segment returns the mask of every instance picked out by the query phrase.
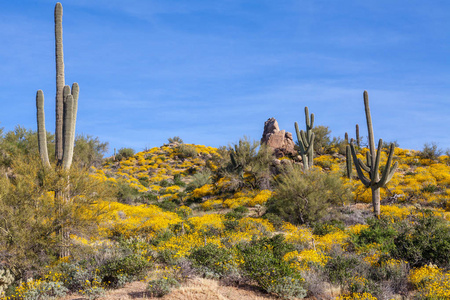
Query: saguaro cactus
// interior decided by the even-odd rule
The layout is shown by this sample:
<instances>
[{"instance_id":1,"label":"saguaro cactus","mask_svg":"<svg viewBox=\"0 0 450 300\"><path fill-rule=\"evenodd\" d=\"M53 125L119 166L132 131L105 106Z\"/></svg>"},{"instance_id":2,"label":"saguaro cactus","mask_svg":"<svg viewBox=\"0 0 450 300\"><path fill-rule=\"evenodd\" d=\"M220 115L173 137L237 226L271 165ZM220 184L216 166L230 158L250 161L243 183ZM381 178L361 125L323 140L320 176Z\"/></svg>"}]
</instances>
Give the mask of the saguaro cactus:
<instances>
[{"instance_id":1,"label":"saguaro cactus","mask_svg":"<svg viewBox=\"0 0 450 300\"><path fill-rule=\"evenodd\" d=\"M79 87L77 83L72 84L72 89L68 86L64 86L64 65L63 56L62 33L62 7L61 3L57 3L55 7L55 26L56 78L56 116L55 139L55 154L58 166L62 166L66 170L70 168L72 162L75 136L75 129L78 104ZM44 95L41 89L36 94L37 119L39 150L42 162L46 166L50 166L47 149L47 145L45 125L44 102Z\"/></svg>"},{"instance_id":2,"label":"saguaro cactus","mask_svg":"<svg viewBox=\"0 0 450 300\"><path fill-rule=\"evenodd\" d=\"M55 156L57 161L61 162L63 158L63 136L64 108L64 104L63 91L65 84L64 65L63 44L62 19L63 11L61 3L58 2L55 6L54 14L55 30L55 49L56 71L56 114L55 137Z\"/></svg>"},{"instance_id":3,"label":"saguaro cactus","mask_svg":"<svg viewBox=\"0 0 450 300\"><path fill-rule=\"evenodd\" d=\"M347 177L351 180L352 176L352 161L350 145L347 145L346 148L346 172ZM351 144L353 141L354 140L351 140Z\"/></svg>"},{"instance_id":4,"label":"saguaro cactus","mask_svg":"<svg viewBox=\"0 0 450 300\"><path fill-rule=\"evenodd\" d=\"M305 112L306 132L302 130L300 132L297 121L294 123L298 142L300 150L300 155L301 155L304 168L305 171L312 167L313 163L313 151L314 153L313 147L315 134L312 131L313 126L314 122L314 114L311 114L311 118L309 115L309 111L308 107L305 107Z\"/></svg>"},{"instance_id":5,"label":"saguaro cactus","mask_svg":"<svg viewBox=\"0 0 450 300\"><path fill-rule=\"evenodd\" d=\"M356 124L356 143L358 147L361 147L361 139L359 133L359 126L360 125Z\"/></svg>"},{"instance_id":6,"label":"saguaro cactus","mask_svg":"<svg viewBox=\"0 0 450 300\"><path fill-rule=\"evenodd\" d=\"M378 149L375 150L372 122L369 105L368 94L365 90L363 96L364 98L365 111L368 129L369 147L369 152L366 153L366 165L361 159L357 158L355 148L352 141L350 145L353 159L358 176L362 183L368 188L370 187L372 191L373 210L376 217L380 217L380 188L385 186L386 183L390 181L398 166L397 162L391 167L395 146L391 143L387 161L380 179L378 170L382 151L382 139L379 140ZM368 172L368 178L364 175L363 171Z\"/></svg>"}]
</instances>

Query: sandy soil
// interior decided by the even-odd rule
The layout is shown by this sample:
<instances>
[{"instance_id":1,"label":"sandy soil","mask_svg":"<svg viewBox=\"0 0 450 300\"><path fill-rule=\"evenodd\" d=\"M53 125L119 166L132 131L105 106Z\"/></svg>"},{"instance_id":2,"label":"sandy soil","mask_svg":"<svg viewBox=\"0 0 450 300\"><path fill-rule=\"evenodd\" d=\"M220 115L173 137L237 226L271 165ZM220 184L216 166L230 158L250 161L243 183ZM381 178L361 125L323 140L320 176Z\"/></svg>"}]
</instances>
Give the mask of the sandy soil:
<instances>
[{"instance_id":1,"label":"sandy soil","mask_svg":"<svg viewBox=\"0 0 450 300\"><path fill-rule=\"evenodd\" d=\"M188 282L178 289L174 290L169 294L159 299L166 300L241 300L245 299L252 300L260 300L277 299L276 297L265 294L252 287L241 287L221 286L218 281L207 279L197 278L188 281ZM120 289L108 291L105 296L99 299L105 300L107 299L118 300L131 300L154 299L158 299L150 297L146 294L146 283L142 282L132 282ZM63 300L85 300L89 298L78 295L72 295L64 298Z\"/></svg>"}]
</instances>

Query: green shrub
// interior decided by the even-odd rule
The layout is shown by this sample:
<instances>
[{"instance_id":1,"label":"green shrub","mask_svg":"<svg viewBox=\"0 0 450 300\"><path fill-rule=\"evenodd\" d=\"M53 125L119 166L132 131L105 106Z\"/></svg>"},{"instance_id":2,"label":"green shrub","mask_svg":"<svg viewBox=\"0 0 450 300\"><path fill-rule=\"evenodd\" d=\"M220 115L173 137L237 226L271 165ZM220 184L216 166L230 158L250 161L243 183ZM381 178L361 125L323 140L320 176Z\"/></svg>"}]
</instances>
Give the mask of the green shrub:
<instances>
[{"instance_id":1,"label":"green shrub","mask_svg":"<svg viewBox=\"0 0 450 300\"><path fill-rule=\"evenodd\" d=\"M117 189L117 201L126 204L130 204L134 203L138 199L140 195L139 191L135 188L131 187L125 180L118 180Z\"/></svg>"},{"instance_id":2,"label":"green shrub","mask_svg":"<svg viewBox=\"0 0 450 300\"><path fill-rule=\"evenodd\" d=\"M261 217L265 219L266 219L273 225L276 230L280 230L282 228L284 220L278 215L273 213L266 213Z\"/></svg>"},{"instance_id":3,"label":"green shrub","mask_svg":"<svg viewBox=\"0 0 450 300\"><path fill-rule=\"evenodd\" d=\"M24 294L22 295L23 299L30 300L48 300L62 298L67 294L68 290L63 284L62 282L46 282L44 281L30 289L26 290Z\"/></svg>"},{"instance_id":4,"label":"green shrub","mask_svg":"<svg viewBox=\"0 0 450 300\"><path fill-rule=\"evenodd\" d=\"M186 144L182 144L177 147L177 154L179 158L184 159L189 158L193 158L197 156L198 154L198 152L195 146L194 145Z\"/></svg>"},{"instance_id":5,"label":"green shrub","mask_svg":"<svg viewBox=\"0 0 450 300\"><path fill-rule=\"evenodd\" d=\"M171 143L176 143L183 144L183 140L178 136L174 136L173 138L168 138L168 142Z\"/></svg>"},{"instance_id":6,"label":"green shrub","mask_svg":"<svg viewBox=\"0 0 450 300\"><path fill-rule=\"evenodd\" d=\"M195 174L191 177L191 181L187 186L185 190L189 192L201 187L212 182L211 176L212 174L210 170L209 169L205 169Z\"/></svg>"},{"instance_id":7,"label":"green shrub","mask_svg":"<svg viewBox=\"0 0 450 300\"><path fill-rule=\"evenodd\" d=\"M436 160L441 156L443 152L442 149L439 149L436 143L432 142L431 144L427 143L425 143L423 149L420 151L419 156L424 159L427 159Z\"/></svg>"},{"instance_id":8,"label":"green shrub","mask_svg":"<svg viewBox=\"0 0 450 300\"><path fill-rule=\"evenodd\" d=\"M116 154L116 159L120 161L121 160L127 159L133 156L134 156L135 152L132 148L121 148L120 150L119 148L117 155Z\"/></svg>"},{"instance_id":9,"label":"green shrub","mask_svg":"<svg viewBox=\"0 0 450 300\"><path fill-rule=\"evenodd\" d=\"M304 299L307 295L307 290L303 286L304 284L302 279L289 277L282 277L270 285L267 291L269 293L273 293L280 296L284 299Z\"/></svg>"},{"instance_id":10,"label":"green shrub","mask_svg":"<svg viewBox=\"0 0 450 300\"><path fill-rule=\"evenodd\" d=\"M164 200L161 202L156 202L155 205L166 211L168 211L175 212L178 207L178 205L172 201L170 200Z\"/></svg>"},{"instance_id":11,"label":"green shrub","mask_svg":"<svg viewBox=\"0 0 450 300\"><path fill-rule=\"evenodd\" d=\"M147 288L148 294L152 297L161 297L165 295L169 294L172 289L172 288L176 288L180 286L179 282L178 281L174 279L169 277L169 278L164 277L159 279L149 281Z\"/></svg>"},{"instance_id":12,"label":"green shrub","mask_svg":"<svg viewBox=\"0 0 450 300\"><path fill-rule=\"evenodd\" d=\"M320 125L313 128L312 131L315 135L313 148L317 153L322 154L326 152L326 150L330 148L330 143L331 143L330 139L330 135L331 131L328 126L324 126Z\"/></svg>"},{"instance_id":13,"label":"green shrub","mask_svg":"<svg viewBox=\"0 0 450 300\"><path fill-rule=\"evenodd\" d=\"M267 203L267 213L277 214L287 221L295 224L314 223L324 216L328 208L334 204L341 204L349 201L351 196L350 190L344 186L340 178L335 174L330 174L315 170L304 173L301 167L295 165L286 169L284 173L280 175L277 186L275 190L275 196L269 199Z\"/></svg>"},{"instance_id":14,"label":"green shrub","mask_svg":"<svg viewBox=\"0 0 450 300\"><path fill-rule=\"evenodd\" d=\"M133 254L122 257L119 257L111 259L107 261L101 266L100 271L100 276L102 280L102 283L106 284L110 286L117 287L121 285L125 282L133 279L138 278L151 266L149 262L143 257L137 254Z\"/></svg>"},{"instance_id":15,"label":"green shrub","mask_svg":"<svg viewBox=\"0 0 450 300\"><path fill-rule=\"evenodd\" d=\"M391 252L393 256L408 261L411 267L418 267L431 263L443 268L450 268L450 229L449 222L439 217L434 216L432 212L428 211L424 211L422 216L418 217L412 224L404 221L399 229L400 232L394 241L395 247Z\"/></svg>"},{"instance_id":16,"label":"green shrub","mask_svg":"<svg viewBox=\"0 0 450 300\"><path fill-rule=\"evenodd\" d=\"M352 278L360 276L367 278L366 267L364 263L360 257L356 255L349 253L345 253L339 252L337 253L332 253L332 255L325 266L325 271L328 276L329 280L334 284L338 284L343 288L348 290L352 289L351 285L354 285ZM355 292L360 292L355 290L356 286L352 287Z\"/></svg>"},{"instance_id":17,"label":"green shrub","mask_svg":"<svg viewBox=\"0 0 450 300\"><path fill-rule=\"evenodd\" d=\"M97 168L101 166L104 154L108 151L108 142L100 142L98 137L95 138L89 135L78 135L75 141L73 157L73 162L83 168L87 168L91 166L97 167Z\"/></svg>"},{"instance_id":18,"label":"green shrub","mask_svg":"<svg viewBox=\"0 0 450 300\"><path fill-rule=\"evenodd\" d=\"M290 280L297 286L291 290L298 291L299 295L293 295L298 297L303 296L303 290L300 284L302 279L299 273L290 268L289 263L283 260L283 256L294 249L293 245L286 243L282 235L278 235L271 238L264 238L257 240L252 240L251 242L238 245L238 249L244 261L241 267L246 277L257 282L259 286L267 292L281 293L278 296L285 297L293 296L289 294L282 294L287 291L283 284Z\"/></svg>"},{"instance_id":19,"label":"green shrub","mask_svg":"<svg viewBox=\"0 0 450 300\"><path fill-rule=\"evenodd\" d=\"M83 290L85 286L86 280L92 281L94 280L92 272L81 265L77 263L70 263L64 262L58 265L57 272L63 274L64 284L70 291L75 292L81 290Z\"/></svg>"},{"instance_id":20,"label":"green shrub","mask_svg":"<svg viewBox=\"0 0 450 300\"><path fill-rule=\"evenodd\" d=\"M322 236L331 233L341 230L345 230L345 226L343 222L338 220L331 220L331 221L320 223L314 224L313 230L313 234Z\"/></svg>"},{"instance_id":21,"label":"green shrub","mask_svg":"<svg viewBox=\"0 0 450 300\"><path fill-rule=\"evenodd\" d=\"M395 248L394 239L398 233L392 222L388 219L380 218L382 219L376 219L372 218L368 219L368 223L369 227L362 230L356 235L352 236L352 240L353 244L357 247L363 247L371 244L376 243L381 245L381 250L385 252L391 251Z\"/></svg>"},{"instance_id":22,"label":"green shrub","mask_svg":"<svg viewBox=\"0 0 450 300\"><path fill-rule=\"evenodd\" d=\"M240 206L235 208L232 211L225 214L225 218L228 219L235 219L237 220L243 218L248 213L249 209L243 206Z\"/></svg>"},{"instance_id":23,"label":"green shrub","mask_svg":"<svg viewBox=\"0 0 450 300\"><path fill-rule=\"evenodd\" d=\"M186 185L187 184L183 181L182 180L181 174L175 174L174 177L173 181L174 185L176 185L180 187L185 187Z\"/></svg>"},{"instance_id":24,"label":"green shrub","mask_svg":"<svg viewBox=\"0 0 450 300\"><path fill-rule=\"evenodd\" d=\"M212 271L216 277L221 277L225 275L230 269L232 262L231 262L233 257L231 252L229 249L217 246L217 245L208 243L204 246L197 247L193 250L189 256L189 258L193 260L195 267L200 268L206 268L206 271Z\"/></svg>"}]
</instances>

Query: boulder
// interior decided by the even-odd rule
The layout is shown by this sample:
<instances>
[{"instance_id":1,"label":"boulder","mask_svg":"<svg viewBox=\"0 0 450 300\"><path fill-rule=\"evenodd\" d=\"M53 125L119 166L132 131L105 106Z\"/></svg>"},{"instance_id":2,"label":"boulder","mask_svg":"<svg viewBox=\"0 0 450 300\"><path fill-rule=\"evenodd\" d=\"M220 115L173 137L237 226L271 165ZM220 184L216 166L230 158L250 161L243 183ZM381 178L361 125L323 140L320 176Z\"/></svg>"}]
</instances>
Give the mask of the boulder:
<instances>
[{"instance_id":1,"label":"boulder","mask_svg":"<svg viewBox=\"0 0 450 300\"><path fill-rule=\"evenodd\" d=\"M280 157L288 155L295 155L297 154L294 148L295 144L291 133L284 130L280 130L278 123L275 118L270 118L265 122L264 127L264 131L261 140L261 144L266 144L274 150L276 157Z\"/></svg>"}]
</instances>

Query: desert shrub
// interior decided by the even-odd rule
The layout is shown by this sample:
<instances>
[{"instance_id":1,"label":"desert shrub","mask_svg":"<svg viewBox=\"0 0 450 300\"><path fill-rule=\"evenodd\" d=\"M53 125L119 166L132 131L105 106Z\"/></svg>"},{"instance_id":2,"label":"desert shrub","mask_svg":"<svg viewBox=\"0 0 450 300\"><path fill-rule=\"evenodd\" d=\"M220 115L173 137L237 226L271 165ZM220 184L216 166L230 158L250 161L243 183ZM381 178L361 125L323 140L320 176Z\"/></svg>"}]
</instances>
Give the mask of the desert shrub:
<instances>
[{"instance_id":1,"label":"desert shrub","mask_svg":"<svg viewBox=\"0 0 450 300\"><path fill-rule=\"evenodd\" d=\"M399 146L399 142L398 144L397 140L393 140L395 141L383 141L382 145L382 149L388 151L389 151L391 143L392 144L393 144L395 148L398 148Z\"/></svg>"},{"instance_id":2,"label":"desert shrub","mask_svg":"<svg viewBox=\"0 0 450 300\"><path fill-rule=\"evenodd\" d=\"M178 205L172 201L168 200L164 200L161 202L156 202L155 205L163 209L163 210L168 211L175 212L178 207Z\"/></svg>"},{"instance_id":3,"label":"desert shrub","mask_svg":"<svg viewBox=\"0 0 450 300\"><path fill-rule=\"evenodd\" d=\"M346 153L346 146L348 145L347 141L344 140L338 137L333 137L333 138L330 144L330 147L327 152L338 153L342 155L345 155Z\"/></svg>"},{"instance_id":4,"label":"desert shrub","mask_svg":"<svg viewBox=\"0 0 450 300\"><path fill-rule=\"evenodd\" d=\"M92 166L99 167L102 162L104 154L108 151L108 142L100 142L99 137L93 137L89 135L78 135L75 141L73 159L73 163L78 165L83 168L87 168Z\"/></svg>"},{"instance_id":5,"label":"desert shrub","mask_svg":"<svg viewBox=\"0 0 450 300\"><path fill-rule=\"evenodd\" d=\"M268 293L273 293L279 296L284 299L304 299L307 295L307 290L303 287L304 283L302 278L282 277L271 284L267 290Z\"/></svg>"},{"instance_id":6,"label":"desert shrub","mask_svg":"<svg viewBox=\"0 0 450 300\"><path fill-rule=\"evenodd\" d=\"M234 191L245 186L252 188L266 189L270 189L270 169L273 158L273 152L272 148L264 144L259 147L259 142L254 141L252 142L246 137L240 139L238 143L228 147L230 159L227 166L222 171L226 177L230 179L230 183L227 188L231 191Z\"/></svg>"},{"instance_id":7,"label":"desert shrub","mask_svg":"<svg viewBox=\"0 0 450 300\"><path fill-rule=\"evenodd\" d=\"M367 279L369 276L369 266L363 261L361 257L355 254L346 252L346 253L337 250L330 252L330 258L327 262L324 268L329 280L334 284L338 284L342 288L353 293L360 292L368 292Z\"/></svg>"},{"instance_id":8,"label":"desert shrub","mask_svg":"<svg viewBox=\"0 0 450 300\"><path fill-rule=\"evenodd\" d=\"M429 211L423 211L421 216L417 217L412 224L404 221L399 229L400 232L394 241L395 247L391 252L393 256L408 261L412 267L420 267L426 264L434 264L444 268L450 268L450 229L449 222L439 217L435 216Z\"/></svg>"},{"instance_id":9,"label":"desert shrub","mask_svg":"<svg viewBox=\"0 0 450 300\"><path fill-rule=\"evenodd\" d=\"M25 279L39 275L42 268L53 263L59 252L60 238L59 231L63 223L68 232L83 236L94 236L97 232L96 225L99 221L100 210L92 214L81 214L85 209L100 199L104 200L111 199L112 195L107 185L91 178L87 171L72 167L70 171L47 169L42 169L39 156L36 152L35 155L15 156L12 164L14 177L8 178L2 175L0 181L0 214L3 224L8 224L0 235L0 260L10 269L14 269L18 279ZM62 200L55 196L55 190L62 190L68 186L69 178L71 186L70 195L71 201L67 201L60 209L58 214L55 214L55 204Z\"/></svg>"},{"instance_id":10,"label":"desert shrub","mask_svg":"<svg viewBox=\"0 0 450 300\"><path fill-rule=\"evenodd\" d=\"M376 243L381 245L381 250L387 252L391 251L395 248L394 239L398 233L392 222L388 219L383 218L379 219L372 218L368 219L368 223L369 227L363 229L357 234L352 236L352 240L353 244L357 247L364 247L364 246Z\"/></svg>"},{"instance_id":11,"label":"desert shrub","mask_svg":"<svg viewBox=\"0 0 450 300\"><path fill-rule=\"evenodd\" d=\"M437 144L433 142L431 144L429 143L425 143L422 150L419 153L419 157L426 159L436 160L441 156L443 152L442 149L439 149Z\"/></svg>"},{"instance_id":12,"label":"desert shrub","mask_svg":"<svg viewBox=\"0 0 450 300\"><path fill-rule=\"evenodd\" d=\"M0 269L0 297L3 296L3 295L8 288L14 281L14 277L10 272L8 269Z\"/></svg>"},{"instance_id":13,"label":"desert shrub","mask_svg":"<svg viewBox=\"0 0 450 300\"><path fill-rule=\"evenodd\" d=\"M186 184L182 179L180 174L175 174L173 180L174 185L176 185L182 187L186 186Z\"/></svg>"},{"instance_id":14,"label":"desert shrub","mask_svg":"<svg viewBox=\"0 0 450 300\"><path fill-rule=\"evenodd\" d=\"M170 277L166 277L162 278L149 281L147 288L148 294L152 297L161 297L165 295L169 294L172 289L172 288L176 288L180 286L179 282L175 279Z\"/></svg>"},{"instance_id":15,"label":"desert shrub","mask_svg":"<svg viewBox=\"0 0 450 300\"><path fill-rule=\"evenodd\" d=\"M379 260L376 268L371 268L371 279L378 283L379 287L378 298L385 299L389 299L393 298L395 294L399 294L406 295L408 291L408 276L410 268L407 262L400 260L393 259L388 256L382 256Z\"/></svg>"},{"instance_id":16,"label":"desert shrub","mask_svg":"<svg viewBox=\"0 0 450 300\"><path fill-rule=\"evenodd\" d=\"M95 280L95 275L89 270L83 266L78 263L68 262L63 262L57 266L57 272L63 274L63 278L64 284L70 291L75 292L84 289L86 281L87 280L91 282Z\"/></svg>"},{"instance_id":17,"label":"desert shrub","mask_svg":"<svg viewBox=\"0 0 450 300\"><path fill-rule=\"evenodd\" d=\"M116 159L120 161L120 160L127 159L133 156L134 156L135 152L134 149L130 148L121 148L120 150L119 148L117 155L116 154Z\"/></svg>"},{"instance_id":18,"label":"desert shrub","mask_svg":"<svg viewBox=\"0 0 450 300\"><path fill-rule=\"evenodd\" d=\"M139 199L140 195L139 191L135 188L130 186L125 180L118 180L117 183L117 191L116 198L117 196L117 201L126 204L131 204L135 202Z\"/></svg>"},{"instance_id":19,"label":"desert shrub","mask_svg":"<svg viewBox=\"0 0 450 300\"><path fill-rule=\"evenodd\" d=\"M175 210L175 211L181 218L186 219L193 214L193 210L190 207L186 206L182 205L184 206L177 207Z\"/></svg>"},{"instance_id":20,"label":"desert shrub","mask_svg":"<svg viewBox=\"0 0 450 300\"><path fill-rule=\"evenodd\" d=\"M314 151L319 154L323 154L330 148L330 144L331 142L330 137L331 131L328 126L327 126L320 125L313 128L312 131L315 135L314 142L313 148L314 146ZM296 143L298 144L298 140Z\"/></svg>"},{"instance_id":21,"label":"desert shrub","mask_svg":"<svg viewBox=\"0 0 450 300\"><path fill-rule=\"evenodd\" d=\"M68 290L63 284L62 282L57 282L49 281L51 282L43 281L36 281L30 280L20 286L16 289L17 294L15 295L18 299L35 300L45 300L58 299L63 297L67 294Z\"/></svg>"},{"instance_id":22,"label":"desert shrub","mask_svg":"<svg viewBox=\"0 0 450 300\"><path fill-rule=\"evenodd\" d=\"M100 268L99 274L103 283L113 287L117 287L122 285L128 281L138 278L143 275L146 270L152 266L149 261L140 255L136 254L130 254L130 255L114 257L106 261Z\"/></svg>"},{"instance_id":23,"label":"desert shrub","mask_svg":"<svg viewBox=\"0 0 450 300\"><path fill-rule=\"evenodd\" d=\"M103 287L99 286L88 286L90 287L86 287L82 292L82 294L88 298L90 300L97 299L105 295L105 290Z\"/></svg>"},{"instance_id":24,"label":"desert shrub","mask_svg":"<svg viewBox=\"0 0 450 300\"><path fill-rule=\"evenodd\" d=\"M204 273L212 272L213 277L221 277L225 275L230 269L232 262L233 255L230 250L226 248L220 247L214 244L209 243L204 246L194 248L189 256L189 258L193 260L195 267L200 268L205 268Z\"/></svg>"},{"instance_id":25,"label":"desert shrub","mask_svg":"<svg viewBox=\"0 0 450 300\"><path fill-rule=\"evenodd\" d=\"M198 152L195 146L194 145L186 144L182 144L177 147L177 154L179 158L184 159L189 158L193 158L197 156L198 154Z\"/></svg>"},{"instance_id":26,"label":"desert shrub","mask_svg":"<svg viewBox=\"0 0 450 300\"><path fill-rule=\"evenodd\" d=\"M186 190L187 191L189 192L201 187L207 184L210 184L212 181L211 175L212 175L211 171L208 169L203 169L203 170L199 172L194 174L191 178L191 182L187 185Z\"/></svg>"},{"instance_id":27,"label":"desert shrub","mask_svg":"<svg viewBox=\"0 0 450 300\"><path fill-rule=\"evenodd\" d=\"M38 151L37 132L32 130L26 129L20 126L16 126L14 130L6 132L7 133L0 132L0 166L5 166L10 167L15 158L18 157L30 155L36 155ZM48 143L48 151L49 157L54 157L54 143ZM50 141L54 139L54 136L48 133L47 136L47 141Z\"/></svg>"},{"instance_id":28,"label":"desert shrub","mask_svg":"<svg viewBox=\"0 0 450 300\"><path fill-rule=\"evenodd\" d=\"M174 136L173 138L168 138L168 142L171 143L176 143L183 144L183 140L178 136Z\"/></svg>"},{"instance_id":29,"label":"desert shrub","mask_svg":"<svg viewBox=\"0 0 450 300\"><path fill-rule=\"evenodd\" d=\"M248 213L249 209L243 206L239 206L235 208L232 211L225 214L225 218L228 219L238 219L236 220L243 218Z\"/></svg>"},{"instance_id":30,"label":"desert shrub","mask_svg":"<svg viewBox=\"0 0 450 300\"><path fill-rule=\"evenodd\" d=\"M283 225L283 220L279 215L272 213L265 213L262 217L263 219L267 219L274 227L277 230L281 229Z\"/></svg>"},{"instance_id":31,"label":"desert shrub","mask_svg":"<svg viewBox=\"0 0 450 300\"><path fill-rule=\"evenodd\" d=\"M253 240L248 243L244 243L237 246L240 254L244 262L240 265L246 277L257 282L259 286L267 292L271 292L276 293L280 296L289 298L294 296L299 297L304 297L304 290L302 284L302 279L299 273L295 271L290 267L289 263L283 260L283 256L288 252L293 251L294 246L285 242L283 235L278 235L271 238L264 238L257 240ZM291 289L293 293L299 293L294 295L287 290ZM287 281L291 281L291 285L287 285Z\"/></svg>"},{"instance_id":32,"label":"desert shrub","mask_svg":"<svg viewBox=\"0 0 450 300\"><path fill-rule=\"evenodd\" d=\"M314 169L304 173L299 166L290 166L284 173L279 176L278 183L273 197L266 202L267 208L267 213L271 213L279 215L286 221L297 224L314 223L324 216L328 208L334 204L341 204L349 201L351 194L348 188L344 186L342 181L337 175L325 173Z\"/></svg>"},{"instance_id":33,"label":"desert shrub","mask_svg":"<svg viewBox=\"0 0 450 300\"><path fill-rule=\"evenodd\" d=\"M321 235L321 236L341 230L345 230L345 226L343 222L338 220L332 220L321 223L314 224L313 230L313 234L317 235Z\"/></svg>"}]
</instances>

